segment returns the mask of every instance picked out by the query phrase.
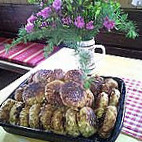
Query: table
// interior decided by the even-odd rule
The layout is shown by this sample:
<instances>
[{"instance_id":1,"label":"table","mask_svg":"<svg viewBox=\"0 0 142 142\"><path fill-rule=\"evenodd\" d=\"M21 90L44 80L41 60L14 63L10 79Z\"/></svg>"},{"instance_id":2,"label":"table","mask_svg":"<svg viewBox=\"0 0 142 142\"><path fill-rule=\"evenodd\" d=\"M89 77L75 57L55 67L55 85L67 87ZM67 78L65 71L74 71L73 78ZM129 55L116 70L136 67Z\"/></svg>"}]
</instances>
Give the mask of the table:
<instances>
[{"instance_id":1,"label":"table","mask_svg":"<svg viewBox=\"0 0 142 142\"><path fill-rule=\"evenodd\" d=\"M32 69L27 73L2 90L0 92L0 104L8 97L19 84L29 76L30 76L30 74L40 69L50 69L61 68L65 71L77 68L77 60L74 56L74 51L71 49L63 48L58 52L44 61L33 69ZM109 55L105 55L103 62L100 64L100 68L97 69L95 73L98 74L105 76L125 77L135 79L142 80L141 72L142 70L142 60L126 58L117 56ZM42 141L24 137L6 133L2 128L1 126L0 129L0 142L6 142L10 141L15 142L44 142ZM131 137L121 133L117 139L116 142L139 142L139 141ZM101 55L99 54L94 55L97 57Z\"/></svg>"}]
</instances>

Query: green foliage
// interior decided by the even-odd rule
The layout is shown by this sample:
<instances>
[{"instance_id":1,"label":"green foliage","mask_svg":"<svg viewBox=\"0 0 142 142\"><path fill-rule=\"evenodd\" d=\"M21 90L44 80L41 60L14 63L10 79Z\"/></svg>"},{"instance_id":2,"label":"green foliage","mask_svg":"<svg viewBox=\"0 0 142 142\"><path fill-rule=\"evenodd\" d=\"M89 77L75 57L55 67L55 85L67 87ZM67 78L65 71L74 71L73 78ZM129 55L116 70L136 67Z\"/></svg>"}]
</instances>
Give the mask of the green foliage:
<instances>
[{"instance_id":1,"label":"green foliage","mask_svg":"<svg viewBox=\"0 0 142 142\"><path fill-rule=\"evenodd\" d=\"M31 4L36 4L41 2L43 0L29 0L27 1Z\"/></svg>"}]
</instances>

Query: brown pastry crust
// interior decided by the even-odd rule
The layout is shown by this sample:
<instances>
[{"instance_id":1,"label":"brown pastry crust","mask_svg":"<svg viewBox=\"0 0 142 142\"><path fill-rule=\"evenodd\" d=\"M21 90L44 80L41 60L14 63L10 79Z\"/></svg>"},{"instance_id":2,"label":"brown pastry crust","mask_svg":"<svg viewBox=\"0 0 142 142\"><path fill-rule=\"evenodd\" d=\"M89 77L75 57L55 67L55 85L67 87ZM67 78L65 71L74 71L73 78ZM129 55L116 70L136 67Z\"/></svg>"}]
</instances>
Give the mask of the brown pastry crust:
<instances>
[{"instance_id":1,"label":"brown pastry crust","mask_svg":"<svg viewBox=\"0 0 142 142\"><path fill-rule=\"evenodd\" d=\"M39 128L40 125L39 124L40 121L39 120L40 106L40 104L36 104L32 105L29 111L29 124L31 128Z\"/></svg>"},{"instance_id":2,"label":"brown pastry crust","mask_svg":"<svg viewBox=\"0 0 142 142\"><path fill-rule=\"evenodd\" d=\"M85 106L87 98L85 91L80 85L74 82L66 82L61 88L61 98L63 102L63 104L69 107L75 107L80 108L84 106Z\"/></svg>"},{"instance_id":3,"label":"brown pastry crust","mask_svg":"<svg viewBox=\"0 0 142 142\"><path fill-rule=\"evenodd\" d=\"M81 71L79 70L69 70L65 75L64 79L67 83L69 81L73 81L80 84L81 85L83 85L83 75Z\"/></svg>"},{"instance_id":4,"label":"brown pastry crust","mask_svg":"<svg viewBox=\"0 0 142 142\"><path fill-rule=\"evenodd\" d=\"M88 107L84 107L80 110L78 118L78 123L79 129L81 133L84 137L89 137L96 133L97 132L96 121L96 116L92 108Z\"/></svg>"},{"instance_id":5,"label":"brown pastry crust","mask_svg":"<svg viewBox=\"0 0 142 142\"><path fill-rule=\"evenodd\" d=\"M112 89L111 95L110 96L109 105L112 106L116 106L116 108L119 102L120 95L120 91L117 89Z\"/></svg>"},{"instance_id":6,"label":"brown pastry crust","mask_svg":"<svg viewBox=\"0 0 142 142\"><path fill-rule=\"evenodd\" d=\"M48 103L55 105L63 106L61 105L63 105L60 95L60 90L64 83L65 82L58 80L54 80L56 81L53 81L47 84L45 88L45 97Z\"/></svg>"},{"instance_id":7,"label":"brown pastry crust","mask_svg":"<svg viewBox=\"0 0 142 142\"><path fill-rule=\"evenodd\" d=\"M65 72L61 69L55 69L54 72L54 76L55 80L64 80Z\"/></svg>"},{"instance_id":8,"label":"brown pastry crust","mask_svg":"<svg viewBox=\"0 0 142 142\"><path fill-rule=\"evenodd\" d=\"M51 119L55 110L55 107L53 105L47 104L48 105L44 105L41 109L41 111L39 115L40 119L41 127L46 130L49 131L51 130Z\"/></svg>"},{"instance_id":9,"label":"brown pastry crust","mask_svg":"<svg viewBox=\"0 0 142 142\"><path fill-rule=\"evenodd\" d=\"M105 78L105 82L102 86L102 92L105 92L110 95L113 88L117 88L116 89L118 88L118 84L114 79L110 78L106 79Z\"/></svg>"},{"instance_id":10,"label":"brown pastry crust","mask_svg":"<svg viewBox=\"0 0 142 142\"><path fill-rule=\"evenodd\" d=\"M13 106L10 111L10 115L9 120L10 124L17 125L19 125L20 122L19 117L21 111L24 106L24 103L22 102L16 102Z\"/></svg>"},{"instance_id":11,"label":"brown pastry crust","mask_svg":"<svg viewBox=\"0 0 142 142\"><path fill-rule=\"evenodd\" d=\"M87 98L86 101L87 99L86 104L85 106L92 107L94 103L94 96L90 89L88 89L86 91Z\"/></svg>"},{"instance_id":12,"label":"brown pastry crust","mask_svg":"<svg viewBox=\"0 0 142 142\"><path fill-rule=\"evenodd\" d=\"M28 84L24 91L22 95L23 101L24 101L26 105L32 105L38 103L42 103L45 98L45 94L44 96L45 92L45 89L43 85L39 83L31 83L29 84Z\"/></svg>"},{"instance_id":13,"label":"brown pastry crust","mask_svg":"<svg viewBox=\"0 0 142 142\"><path fill-rule=\"evenodd\" d=\"M70 108L66 111L65 118L66 119L65 126L66 132L70 135L76 137L80 135L79 129L78 125L77 120L78 111L74 110Z\"/></svg>"},{"instance_id":14,"label":"brown pastry crust","mask_svg":"<svg viewBox=\"0 0 142 142\"><path fill-rule=\"evenodd\" d=\"M64 119L65 113L65 108L59 108L55 110L52 117L51 122L51 128L54 133L61 134L65 134L66 133L64 127L64 121L65 123Z\"/></svg>"},{"instance_id":15,"label":"brown pastry crust","mask_svg":"<svg viewBox=\"0 0 142 142\"><path fill-rule=\"evenodd\" d=\"M8 122L9 120L9 115L10 111L13 106L17 101L16 101L12 99L7 99L2 105L0 109L0 121L4 122Z\"/></svg>"},{"instance_id":16,"label":"brown pastry crust","mask_svg":"<svg viewBox=\"0 0 142 142\"><path fill-rule=\"evenodd\" d=\"M108 100L109 102L108 94L107 94L104 92L103 92L99 94L97 99L96 102L96 106L95 111L97 118L101 118L103 115L107 106L108 106Z\"/></svg>"},{"instance_id":17,"label":"brown pastry crust","mask_svg":"<svg viewBox=\"0 0 142 142\"><path fill-rule=\"evenodd\" d=\"M116 121L117 114L117 110L115 106L108 106L106 110L106 112L103 124L99 131L99 135L103 138L108 138L109 137L114 126Z\"/></svg>"},{"instance_id":18,"label":"brown pastry crust","mask_svg":"<svg viewBox=\"0 0 142 142\"><path fill-rule=\"evenodd\" d=\"M32 79L34 83L35 82L38 83L39 82L45 85L50 82L54 80L54 72L51 70L40 70L38 71L34 74Z\"/></svg>"},{"instance_id":19,"label":"brown pastry crust","mask_svg":"<svg viewBox=\"0 0 142 142\"><path fill-rule=\"evenodd\" d=\"M29 111L30 107L29 106L25 106L27 107L24 107L20 113L19 117L20 119L20 126L28 127L29 125Z\"/></svg>"},{"instance_id":20,"label":"brown pastry crust","mask_svg":"<svg viewBox=\"0 0 142 142\"><path fill-rule=\"evenodd\" d=\"M21 86L17 89L16 89L14 97L15 100L20 101L22 102L23 100L22 95L24 91L25 87L26 89L27 84L23 84L25 85Z\"/></svg>"},{"instance_id":21,"label":"brown pastry crust","mask_svg":"<svg viewBox=\"0 0 142 142\"><path fill-rule=\"evenodd\" d=\"M102 93L101 92L103 82L104 84L104 79L101 77L96 75L96 76L93 77L93 82L92 82L90 90L91 90L94 95L95 99L97 98L98 94Z\"/></svg>"}]
</instances>

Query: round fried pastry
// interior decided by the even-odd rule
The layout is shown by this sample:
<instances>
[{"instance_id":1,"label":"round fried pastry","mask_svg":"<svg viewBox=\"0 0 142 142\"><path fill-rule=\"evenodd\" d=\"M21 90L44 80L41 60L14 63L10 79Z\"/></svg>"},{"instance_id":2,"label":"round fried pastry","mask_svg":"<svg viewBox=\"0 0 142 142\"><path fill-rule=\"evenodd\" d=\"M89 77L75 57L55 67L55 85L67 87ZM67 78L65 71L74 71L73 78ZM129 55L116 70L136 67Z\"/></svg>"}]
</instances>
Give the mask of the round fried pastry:
<instances>
[{"instance_id":1,"label":"round fried pastry","mask_svg":"<svg viewBox=\"0 0 142 142\"><path fill-rule=\"evenodd\" d=\"M41 124L43 129L48 130L46 131L50 131L51 127L51 119L53 115L55 108L53 105L48 104L46 105L45 105L42 107L39 115Z\"/></svg>"},{"instance_id":2,"label":"round fried pastry","mask_svg":"<svg viewBox=\"0 0 142 142\"><path fill-rule=\"evenodd\" d=\"M103 123L102 127L99 129L99 135L103 138L108 138L109 137L114 126L116 121L117 114L117 110L115 106L108 106L106 110L106 112Z\"/></svg>"},{"instance_id":3,"label":"round fried pastry","mask_svg":"<svg viewBox=\"0 0 142 142\"><path fill-rule=\"evenodd\" d=\"M90 89L87 89L86 92L87 98L86 105L84 106L92 107L94 103L94 96Z\"/></svg>"},{"instance_id":4,"label":"round fried pastry","mask_svg":"<svg viewBox=\"0 0 142 142\"><path fill-rule=\"evenodd\" d=\"M2 105L0 108L0 121L4 122L8 122L9 121L10 111L13 106L17 101L16 101L12 99L7 99Z\"/></svg>"},{"instance_id":5,"label":"round fried pastry","mask_svg":"<svg viewBox=\"0 0 142 142\"><path fill-rule=\"evenodd\" d=\"M103 92L99 94L96 101L96 106L95 110L97 118L101 118L103 115L107 106L108 106L108 100L109 102L108 94L107 94L104 92Z\"/></svg>"},{"instance_id":6,"label":"round fried pastry","mask_svg":"<svg viewBox=\"0 0 142 142\"><path fill-rule=\"evenodd\" d=\"M97 132L96 121L96 116L92 108L88 107L83 107L80 111L78 117L78 123L79 129L81 133L84 137L89 137L96 133Z\"/></svg>"},{"instance_id":7,"label":"round fried pastry","mask_svg":"<svg viewBox=\"0 0 142 142\"><path fill-rule=\"evenodd\" d=\"M39 82L45 85L50 82L54 80L54 72L51 70L40 70L38 71L34 74L32 78L33 82L39 83L37 82Z\"/></svg>"},{"instance_id":8,"label":"round fried pastry","mask_svg":"<svg viewBox=\"0 0 142 142\"><path fill-rule=\"evenodd\" d=\"M118 84L117 81L113 80L115 79L109 78L104 80L106 81L105 82L102 86L102 92L105 92L110 95L113 88L117 88L116 89L118 88Z\"/></svg>"},{"instance_id":9,"label":"round fried pastry","mask_svg":"<svg viewBox=\"0 0 142 142\"><path fill-rule=\"evenodd\" d=\"M40 104L35 104L31 106L29 112L29 124L31 128L39 128L40 124L38 123L40 122L39 119L40 108Z\"/></svg>"},{"instance_id":10,"label":"round fried pastry","mask_svg":"<svg viewBox=\"0 0 142 142\"><path fill-rule=\"evenodd\" d=\"M60 90L62 86L64 83L65 82L58 80L54 80L56 81L53 81L47 84L45 88L45 97L48 103L50 104L62 106L63 105L60 95Z\"/></svg>"},{"instance_id":11,"label":"round fried pastry","mask_svg":"<svg viewBox=\"0 0 142 142\"><path fill-rule=\"evenodd\" d=\"M84 106L85 106L87 98L85 91L80 85L74 82L66 82L61 88L61 98L63 102L64 105L70 107L75 107L80 108Z\"/></svg>"},{"instance_id":12,"label":"round fried pastry","mask_svg":"<svg viewBox=\"0 0 142 142\"><path fill-rule=\"evenodd\" d=\"M23 84L25 85L21 86L17 89L16 90L14 95L14 99L18 101L22 101L21 102L23 101L22 95L24 91L25 87L26 89L27 84Z\"/></svg>"},{"instance_id":13,"label":"round fried pastry","mask_svg":"<svg viewBox=\"0 0 142 142\"><path fill-rule=\"evenodd\" d=\"M28 84L24 91L22 95L23 101L24 101L26 105L32 105L38 103L42 103L44 101L45 97L44 93L45 95L45 89L43 85L39 83L33 83L35 82Z\"/></svg>"},{"instance_id":14,"label":"round fried pastry","mask_svg":"<svg viewBox=\"0 0 142 142\"><path fill-rule=\"evenodd\" d=\"M55 69L54 72L54 76L55 80L63 80L65 75L65 72L61 69Z\"/></svg>"},{"instance_id":15,"label":"round fried pastry","mask_svg":"<svg viewBox=\"0 0 142 142\"><path fill-rule=\"evenodd\" d=\"M55 110L52 117L51 122L51 128L54 133L59 134L65 134L66 132L65 133L64 123L65 109L63 108L59 108Z\"/></svg>"},{"instance_id":16,"label":"round fried pastry","mask_svg":"<svg viewBox=\"0 0 142 142\"><path fill-rule=\"evenodd\" d=\"M66 82L71 81L73 81L80 84L81 85L83 85L83 75L81 71L79 70L74 70L76 69L72 70L69 70L65 75L64 79Z\"/></svg>"},{"instance_id":17,"label":"round fried pastry","mask_svg":"<svg viewBox=\"0 0 142 142\"><path fill-rule=\"evenodd\" d=\"M80 135L79 129L77 121L77 117L78 111L74 110L70 108L70 109L67 110L65 116L66 120L65 125L66 132L70 135L76 137Z\"/></svg>"},{"instance_id":18,"label":"round fried pastry","mask_svg":"<svg viewBox=\"0 0 142 142\"><path fill-rule=\"evenodd\" d=\"M112 106L116 106L117 107L119 101L120 95L120 91L119 90L114 88L114 90L113 88L110 96L109 105Z\"/></svg>"},{"instance_id":19,"label":"round fried pastry","mask_svg":"<svg viewBox=\"0 0 142 142\"><path fill-rule=\"evenodd\" d=\"M29 111L30 107L29 106L25 106L27 107L24 107L20 113L19 117L20 119L20 126L28 127L29 125Z\"/></svg>"},{"instance_id":20,"label":"round fried pastry","mask_svg":"<svg viewBox=\"0 0 142 142\"><path fill-rule=\"evenodd\" d=\"M24 106L24 103L22 102L16 102L13 106L10 111L10 115L9 120L10 124L19 125L20 122L19 117L21 111Z\"/></svg>"},{"instance_id":21,"label":"round fried pastry","mask_svg":"<svg viewBox=\"0 0 142 142\"><path fill-rule=\"evenodd\" d=\"M97 97L98 95L99 94L101 93L102 84L104 83L104 79L102 77L95 75L97 76L93 77L93 82L91 84L91 88L90 89L94 95L96 100Z\"/></svg>"}]
</instances>

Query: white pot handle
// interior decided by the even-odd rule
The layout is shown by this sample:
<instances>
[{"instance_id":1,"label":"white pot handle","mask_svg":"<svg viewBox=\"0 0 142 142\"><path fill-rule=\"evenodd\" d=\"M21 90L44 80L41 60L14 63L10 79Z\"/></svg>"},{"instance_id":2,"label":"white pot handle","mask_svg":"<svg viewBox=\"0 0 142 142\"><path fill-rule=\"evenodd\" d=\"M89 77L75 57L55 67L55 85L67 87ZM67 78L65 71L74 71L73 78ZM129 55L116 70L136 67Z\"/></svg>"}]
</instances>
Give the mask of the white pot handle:
<instances>
[{"instance_id":1,"label":"white pot handle","mask_svg":"<svg viewBox=\"0 0 142 142\"><path fill-rule=\"evenodd\" d=\"M96 54L95 49L101 49L102 51L100 58L95 61L98 62L99 62L104 59L104 57L106 54L106 50L104 46L102 45L96 45L92 46L94 47L94 54L95 52Z\"/></svg>"}]
</instances>

